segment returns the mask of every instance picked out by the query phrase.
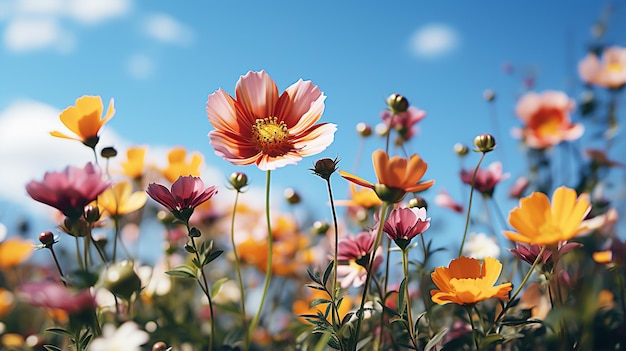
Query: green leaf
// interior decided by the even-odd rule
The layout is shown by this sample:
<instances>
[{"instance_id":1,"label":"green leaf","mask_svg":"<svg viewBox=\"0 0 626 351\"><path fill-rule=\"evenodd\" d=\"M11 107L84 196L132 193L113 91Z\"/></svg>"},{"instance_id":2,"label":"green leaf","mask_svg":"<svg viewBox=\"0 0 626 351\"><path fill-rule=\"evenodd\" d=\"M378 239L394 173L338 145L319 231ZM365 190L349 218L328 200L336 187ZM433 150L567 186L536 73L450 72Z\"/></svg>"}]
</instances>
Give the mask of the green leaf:
<instances>
[{"instance_id":1,"label":"green leaf","mask_svg":"<svg viewBox=\"0 0 626 351\"><path fill-rule=\"evenodd\" d=\"M63 351L62 349L56 346L52 345L44 345L43 347L48 351Z\"/></svg>"},{"instance_id":2,"label":"green leaf","mask_svg":"<svg viewBox=\"0 0 626 351\"><path fill-rule=\"evenodd\" d=\"M323 285L326 286L328 280L331 272L333 271L334 261L330 261L326 269L325 270L323 277Z\"/></svg>"},{"instance_id":3,"label":"green leaf","mask_svg":"<svg viewBox=\"0 0 626 351\"><path fill-rule=\"evenodd\" d=\"M310 307L313 307L322 304L326 304L331 302L332 301L327 299L321 298L317 299L316 299L311 302Z\"/></svg>"},{"instance_id":4,"label":"green leaf","mask_svg":"<svg viewBox=\"0 0 626 351\"><path fill-rule=\"evenodd\" d=\"M487 350L491 349L491 346L499 343L504 339L502 335L498 334L491 334L486 336L480 340L480 349L483 350Z\"/></svg>"},{"instance_id":5,"label":"green leaf","mask_svg":"<svg viewBox=\"0 0 626 351\"><path fill-rule=\"evenodd\" d=\"M429 351L437 345L443 338L447 333L449 329L445 328L441 330L425 345L424 350L428 350Z\"/></svg>"},{"instance_id":6,"label":"green leaf","mask_svg":"<svg viewBox=\"0 0 626 351\"><path fill-rule=\"evenodd\" d=\"M171 276L185 278L190 278L197 279L197 271L196 269L184 264L176 267L169 271L164 272Z\"/></svg>"},{"instance_id":7,"label":"green leaf","mask_svg":"<svg viewBox=\"0 0 626 351\"><path fill-rule=\"evenodd\" d=\"M210 252L208 255L206 255L203 261L203 267L207 265L214 260L220 256L223 252L223 250L218 250Z\"/></svg>"},{"instance_id":8,"label":"green leaf","mask_svg":"<svg viewBox=\"0 0 626 351\"><path fill-rule=\"evenodd\" d=\"M215 296L219 291L219 290L224 283L230 279L226 277L224 277L220 279L213 283L211 290L211 296Z\"/></svg>"},{"instance_id":9,"label":"green leaf","mask_svg":"<svg viewBox=\"0 0 626 351\"><path fill-rule=\"evenodd\" d=\"M405 301L406 283L407 283L406 278L404 278L401 283L399 288L398 295L397 305L398 307L398 312L403 315L406 305L405 306Z\"/></svg>"},{"instance_id":10,"label":"green leaf","mask_svg":"<svg viewBox=\"0 0 626 351\"><path fill-rule=\"evenodd\" d=\"M65 330L66 329L51 327L53 328L48 328L44 330L47 332L53 333L55 334L70 338L73 338L74 336L73 334Z\"/></svg>"}]
</instances>

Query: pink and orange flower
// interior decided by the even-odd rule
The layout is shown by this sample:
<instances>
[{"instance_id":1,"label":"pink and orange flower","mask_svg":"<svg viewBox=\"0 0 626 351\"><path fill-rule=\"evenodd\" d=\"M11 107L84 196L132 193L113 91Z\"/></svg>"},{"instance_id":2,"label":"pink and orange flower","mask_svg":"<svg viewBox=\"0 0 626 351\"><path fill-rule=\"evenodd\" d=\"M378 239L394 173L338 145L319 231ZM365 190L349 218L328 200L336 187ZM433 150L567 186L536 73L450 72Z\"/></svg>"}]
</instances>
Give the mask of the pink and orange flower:
<instances>
[{"instance_id":1,"label":"pink and orange flower","mask_svg":"<svg viewBox=\"0 0 626 351\"><path fill-rule=\"evenodd\" d=\"M491 197L497 184L509 178L510 174L506 173L503 174L501 162L496 161L492 163L486 168L479 168L476 173L476 176L474 180L474 188L486 197ZM472 184L474 170L462 169L460 175L461 179L463 183L470 185Z\"/></svg>"},{"instance_id":2,"label":"pink and orange flower","mask_svg":"<svg viewBox=\"0 0 626 351\"><path fill-rule=\"evenodd\" d=\"M304 157L320 153L333 142L336 125L327 123L315 124L320 119L324 109L325 95L310 81L299 80L279 95L276 83L265 71L255 72L250 71L239 79L236 85L236 95L235 99L221 88L209 96L206 106L209 121L215 129L209 133L210 142L217 155L236 165L245 165L256 164L260 170L272 170L290 164L295 164Z\"/></svg>"},{"instance_id":3,"label":"pink and orange flower","mask_svg":"<svg viewBox=\"0 0 626 351\"><path fill-rule=\"evenodd\" d=\"M595 53L588 53L586 57L579 62L578 69L581 79L588 84L599 86L612 89L618 89L626 84L626 47L611 46L605 49L602 54L601 60Z\"/></svg>"}]
</instances>

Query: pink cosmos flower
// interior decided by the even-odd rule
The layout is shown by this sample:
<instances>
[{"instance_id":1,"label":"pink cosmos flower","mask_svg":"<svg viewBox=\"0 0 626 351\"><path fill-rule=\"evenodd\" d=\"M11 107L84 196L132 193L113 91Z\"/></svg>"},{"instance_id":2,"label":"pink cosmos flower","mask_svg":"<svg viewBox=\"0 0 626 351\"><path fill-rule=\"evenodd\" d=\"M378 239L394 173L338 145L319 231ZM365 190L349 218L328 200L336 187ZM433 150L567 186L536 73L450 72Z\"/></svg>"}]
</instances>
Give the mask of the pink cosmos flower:
<instances>
[{"instance_id":1,"label":"pink cosmos flower","mask_svg":"<svg viewBox=\"0 0 626 351\"><path fill-rule=\"evenodd\" d=\"M392 210L383 226L383 231L404 251L412 239L416 236L426 231L430 225L430 218L426 218L426 208L396 208Z\"/></svg>"},{"instance_id":2,"label":"pink cosmos flower","mask_svg":"<svg viewBox=\"0 0 626 351\"><path fill-rule=\"evenodd\" d=\"M532 148L539 149L555 146L563 141L568 141L575 140L581 137L584 131L582 124L572 124L569 113L575 109L575 102L562 92L556 91L546 91L541 94L530 92L524 95L518 102L516 108L516 113L524 124L522 129L513 129L512 133L514 137L522 138L527 145Z\"/></svg>"},{"instance_id":3,"label":"pink cosmos flower","mask_svg":"<svg viewBox=\"0 0 626 351\"><path fill-rule=\"evenodd\" d=\"M510 175L509 173L502 174L502 163L497 161L492 163L486 168L479 168L476 174L474 185L475 189L485 196L491 197L496 185L502 181L508 179ZM460 176L463 183L471 185L472 183L473 174L474 170L461 170Z\"/></svg>"},{"instance_id":4,"label":"pink cosmos flower","mask_svg":"<svg viewBox=\"0 0 626 351\"><path fill-rule=\"evenodd\" d=\"M390 121L391 119L391 128L395 129L404 141L407 141L418 132L418 128L415 125L426 117L426 112L415 107L411 106L406 111L395 115L394 116L390 110L384 110L381 114L381 118L385 125L389 126Z\"/></svg>"},{"instance_id":5,"label":"pink cosmos flower","mask_svg":"<svg viewBox=\"0 0 626 351\"><path fill-rule=\"evenodd\" d=\"M333 142L336 125L326 123L314 124L320 119L324 109L324 101L326 97L311 81L298 81L286 89L280 96L275 82L265 71L248 73L240 78L236 85L236 99L221 89L209 96L206 107L209 122L216 129L209 133L210 141L217 155L236 165L256 164L261 170L272 170L290 164L295 164L303 157L318 154Z\"/></svg>"},{"instance_id":6,"label":"pink cosmos flower","mask_svg":"<svg viewBox=\"0 0 626 351\"><path fill-rule=\"evenodd\" d=\"M362 286L365 282L372 251L374 251L373 245L376 237L376 233L364 231L354 237L350 236L342 239L338 242L338 258L339 264L337 268L337 273L338 277L341 282L341 287L345 289L351 286L358 287ZM382 262L382 250L379 246L375 251L374 255L373 270L376 271Z\"/></svg>"},{"instance_id":7,"label":"pink cosmos flower","mask_svg":"<svg viewBox=\"0 0 626 351\"><path fill-rule=\"evenodd\" d=\"M455 212L459 213L463 213L464 209L462 205L454 200L445 189L441 188L439 192L434 199L435 204L441 207L450 209Z\"/></svg>"},{"instance_id":8,"label":"pink cosmos flower","mask_svg":"<svg viewBox=\"0 0 626 351\"><path fill-rule=\"evenodd\" d=\"M150 197L167 208L175 217L187 223L195 208L208 200L217 193L217 186L211 186L206 189L203 182L199 177L189 176L181 176L171 185L171 191L162 185L154 183L150 183L146 191Z\"/></svg>"},{"instance_id":9,"label":"pink cosmos flower","mask_svg":"<svg viewBox=\"0 0 626 351\"><path fill-rule=\"evenodd\" d=\"M83 214L85 206L96 199L101 193L111 186L111 182L103 180L102 174L100 168L89 162L84 168L69 166L62 172L46 172L43 181L31 181L26 186L27 193L35 200L53 207L61 211L64 215L73 220L79 219Z\"/></svg>"},{"instance_id":10,"label":"pink cosmos flower","mask_svg":"<svg viewBox=\"0 0 626 351\"><path fill-rule=\"evenodd\" d=\"M18 289L18 296L24 301L34 306L44 307L54 309L59 309L71 314L96 308L96 303L95 298L88 289L79 291L74 291L55 282L49 281L42 281L40 282L30 282L22 284Z\"/></svg>"},{"instance_id":11,"label":"pink cosmos flower","mask_svg":"<svg viewBox=\"0 0 626 351\"><path fill-rule=\"evenodd\" d=\"M524 194L530 183L529 179L523 176L522 176L517 179L516 179L514 183L509 190L509 197L518 199L522 197L523 197Z\"/></svg>"},{"instance_id":12,"label":"pink cosmos flower","mask_svg":"<svg viewBox=\"0 0 626 351\"><path fill-rule=\"evenodd\" d=\"M595 53L588 53L586 57L579 62L578 68L581 79L586 83L612 89L618 89L626 84L626 47L613 46L607 48L603 51L601 60Z\"/></svg>"},{"instance_id":13,"label":"pink cosmos flower","mask_svg":"<svg viewBox=\"0 0 626 351\"><path fill-rule=\"evenodd\" d=\"M533 244L517 243L515 248L509 250L515 256L532 265L538 256L541 251L542 245ZM564 254L578 247L584 246L580 243L574 242L569 242L565 241L558 244L557 249L559 253L559 256ZM552 263L552 251L548 249L545 249L539 262L543 264Z\"/></svg>"}]
</instances>

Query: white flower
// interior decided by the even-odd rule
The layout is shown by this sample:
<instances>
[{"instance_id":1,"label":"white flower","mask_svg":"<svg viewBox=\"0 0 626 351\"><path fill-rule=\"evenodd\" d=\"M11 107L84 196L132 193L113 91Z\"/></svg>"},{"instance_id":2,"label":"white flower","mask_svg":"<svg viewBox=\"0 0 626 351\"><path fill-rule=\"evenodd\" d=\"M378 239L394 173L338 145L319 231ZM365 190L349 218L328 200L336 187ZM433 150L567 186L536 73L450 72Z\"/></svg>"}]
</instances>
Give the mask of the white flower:
<instances>
[{"instance_id":1,"label":"white flower","mask_svg":"<svg viewBox=\"0 0 626 351\"><path fill-rule=\"evenodd\" d=\"M141 351L141 345L145 344L149 339L148 333L138 328L136 323L129 321L116 328L113 324L105 324L102 329L102 336L94 339L89 347L88 351Z\"/></svg>"},{"instance_id":2,"label":"white flower","mask_svg":"<svg viewBox=\"0 0 626 351\"><path fill-rule=\"evenodd\" d=\"M482 260L488 257L498 258L500 254L500 248L497 242L497 239L492 237L487 236L485 233L470 233L470 236L463 249L463 255L469 257L476 258L474 259Z\"/></svg>"}]
</instances>

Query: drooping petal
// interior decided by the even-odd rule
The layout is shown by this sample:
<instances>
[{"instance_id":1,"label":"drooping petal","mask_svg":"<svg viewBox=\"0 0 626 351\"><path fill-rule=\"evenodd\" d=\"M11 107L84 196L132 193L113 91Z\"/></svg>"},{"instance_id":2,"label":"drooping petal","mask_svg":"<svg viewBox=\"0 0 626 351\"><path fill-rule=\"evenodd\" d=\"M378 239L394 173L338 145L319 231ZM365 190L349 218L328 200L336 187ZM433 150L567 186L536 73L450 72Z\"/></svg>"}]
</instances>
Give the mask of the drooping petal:
<instances>
[{"instance_id":1,"label":"drooping petal","mask_svg":"<svg viewBox=\"0 0 626 351\"><path fill-rule=\"evenodd\" d=\"M355 184L368 188L373 189L374 185L369 182L359 177L346 172L341 170L339 170L339 174L345 179Z\"/></svg>"}]
</instances>

